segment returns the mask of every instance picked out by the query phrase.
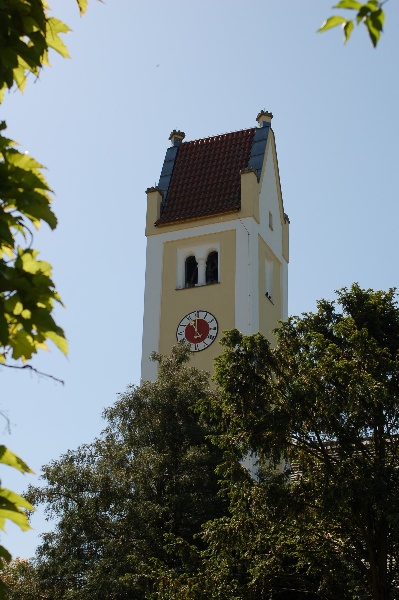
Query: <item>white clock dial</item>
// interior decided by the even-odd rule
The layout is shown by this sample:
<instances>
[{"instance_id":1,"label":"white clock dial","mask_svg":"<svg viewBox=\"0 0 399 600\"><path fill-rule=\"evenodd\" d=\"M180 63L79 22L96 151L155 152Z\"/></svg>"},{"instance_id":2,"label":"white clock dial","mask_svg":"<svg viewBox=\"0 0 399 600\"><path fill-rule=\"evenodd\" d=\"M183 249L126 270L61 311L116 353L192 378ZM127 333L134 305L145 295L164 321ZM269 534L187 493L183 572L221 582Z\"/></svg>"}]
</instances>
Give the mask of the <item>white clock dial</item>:
<instances>
[{"instance_id":1,"label":"white clock dial","mask_svg":"<svg viewBox=\"0 0 399 600\"><path fill-rule=\"evenodd\" d=\"M218 331L218 324L216 318L209 311L203 310L196 310L191 312L182 319L177 327L176 336L178 341L184 341L189 344L191 351L196 352L204 350L212 344L216 338Z\"/></svg>"}]
</instances>

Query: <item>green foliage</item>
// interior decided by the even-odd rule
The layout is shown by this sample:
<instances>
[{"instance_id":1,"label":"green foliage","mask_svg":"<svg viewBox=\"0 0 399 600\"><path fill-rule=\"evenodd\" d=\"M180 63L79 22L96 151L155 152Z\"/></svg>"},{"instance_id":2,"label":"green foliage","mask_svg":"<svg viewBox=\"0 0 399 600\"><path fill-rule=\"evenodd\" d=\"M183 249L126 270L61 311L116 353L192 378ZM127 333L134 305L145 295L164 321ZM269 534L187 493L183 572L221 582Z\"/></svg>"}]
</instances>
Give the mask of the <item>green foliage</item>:
<instances>
[{"instance_id":1,"label":"green foliage","mask_svg":"<svg viewBox=\"0 0 399 600\"><path fill-rule=\"evenodd\" d=\"M338 292L338 302L319 301L317 312L291 318L276 331L277 346L273 349L261 335L246 337L233 330L222 340L226 351L217 359L216 378L220 392L204 402L202 408L220 429L213 439L224 450L225 460L220 472L229 502L230 516L208 523L203 534L207 547L201 554L202 566L191 580L190 599L290 599L311 598L327 600L371 598L381 600L392 598L399 575L399 313L394 290L378 292L353 286ZM251 450L258 456L258 477L254 480L240 463Z\"/></svg>"},{"instance_id":2,"label":"green foliage","mask_svg":"<svg viewBox=\"0 0 399 600\"><path fill-rule=\"evenodd\" d=\"M348 42L355 25L364 24L374 47L376 47L380 39L385 19L385 14L382 8L384 3L377 0L370 0L364 4L355 0L342 0L332 8L351 10L356 12L356 17L349 19L336 15L332 16L323 23L318 32L323 32L340 25L344 33L344 42Z\"/></svg>"},{"instance_id":3,"label":"green foliage","mask_svg":"<svg viewBox=\"0 0 399 600\"><path fill-rule=\"evenodd\" d=\"M4 364L8 358L28 360L40 349L46 348L46 340L51 340L66 354L67 348L64 332L55 322L51 314L55 302L61 302L51 277L51 264L38 259L38 251L31 247L33 227L39 228L42 222L47 223L53 230L57 224L56 218L50 207L51 198L49 194L50 190L41 172L42 166L29 156L16 150L12 141L0 135L0 362Z\"/></svg>"},{"instance_id":4,"label":"green foliage","mask_svg":"<svg viewBox=\"0 0 399 600\"><path fill-rule=\"evenodd\" d=\"M14 142L3 134L7 126L4 121L0 123L0 365L10 366L10 361L27 361L40 349L47 349L46 341L50 340L66 355L67 344L63 330L56 324L52 315L55 302L62 303L51 278L52 272L50 264L38 259L38 251L33 248L33 228L38 229L43 222L55 229L57 222L51 207L51 191L42 173L43 166L27 154L18 151ZM49 15L49 8L44 0L0 0L0 104L3 100L5 91L15 85L23 92L29 74L37 77L44 66L48 65L49 50L53 49L66 58L68 53L60 34L69 32L69 28L61 21ZM4 529L5 520L9 519L25 530L29 525L24 509L31 510L32 506L20 496L4 488L0 488L0 527ZM27 465L3 446L0 446L0 461L25 472L29 472ZM0 568L11 559L7 550L0 546ZM76 0L82 14L87 9L87 0ZM0 580L0 599L5 598L5 586Z\"/></svg>"},{"instance_id":5,"label":"green foliage","mask_svg":"<svg viewBox=\"0 0 399 600\"><path fill-rule=\"evenodd\" d=\"M40 589L37 580L36 572L33 563L26 559L16 559L4 567L2 575L5 586L7 586L7 600L45 600L45 598L51 599L40 594Z\"/></svg>"},{"instance_id":6,"label":"green foliage","mask_svg":"<svg viewBox=\"0 0 399 600\"><path fill-rule=\"evenodd\" d=\"M56 324L52 316L54 302L61 302L51 277L51 264L38 259L38 251L32 248L33 235L32 230L45 223L54 229L57 223L56 218L51 209L51 191L42 173L43 166L31 157L18 151L15 142L0 133L0 362L5 364L9 358L25 361L30 359L39 349L46 349L46 340L51 340L62 352L67 353L67 344L63 330ZM37 77L41 69L48 64L49 49L53 49L63 56L68 56L66 47L59 34L68 32L69 28L62 21L49 16L48 5L41 0L0 0L0 103L6 90L16 85L22 92L29 74ZM81 14L86 10L88 0L77 0ZM5 130L6 126L3 121L0 125L0 132Z\"/></svg>"},{"instance_id":7,"label":"green foliage","mask_svg":"<svg viewBox=\"0 0 399 600\"><path fill-rule=\"evenodd\" d=\"M42 67L49 64L48 59L48 52L50 48L67 58L68 54L67 49L59 34L68 32L69 28L61 21L49 15L47 4L41 0L0 0L0 103L3 98L6 88L11 89L15 83L22 92L26 84L27 77L29 73L37 77ZM86 11L87 5L87 0L77 0L81 14Z\"/></svg>"},{"instance_id":8,"label":"green foliage","mask_svg":"<svg viewBox=\"0 0 399 600\"><path fill-rule=\"evenodd\" d=\"M7 519L14 523L24 531L30 529L28 518L26 511L33 510L33 506L24 498L10 490L0 487L0 529L5 531L5 523ZM23 473L30 473L32 472L23 460L22 460L7 448L3 445L0 445L0 464L7 465L18 470ZM0 572L11 559L9 552L2 546L0 546ZM0 583L0 598L4 598L6 588L1 578Z\"/></svg>"},{"instance_id":9,"label":"green foliage","mask_svg":"<svg viewBox=\"0 0 399 600\"><path fill-rule=\"evenodd\" d=\"M56 522L54 530L44 535L36 556L35 571L41 594L54 600L67 598L91 600L158 598L159 588L167 589L173 577L194 569L194 559L202 545L197 538L202 522L223 515L225 503L218 496L218 487L214 469L220 459L220 452L207 439L210 430L194 410L196 401L205 399L209 393L208 375L186 366L190 353L183 345L174 349L171 357L153 356L159 363L159 375L156 382L145 382L139 387L132 387L110 408L104 412L106 427L101 436L92 443L69 452L43 469L44 486L29 489L28 498L35 505L43 503L48 517Z\"/></svg>"}]
</instances>

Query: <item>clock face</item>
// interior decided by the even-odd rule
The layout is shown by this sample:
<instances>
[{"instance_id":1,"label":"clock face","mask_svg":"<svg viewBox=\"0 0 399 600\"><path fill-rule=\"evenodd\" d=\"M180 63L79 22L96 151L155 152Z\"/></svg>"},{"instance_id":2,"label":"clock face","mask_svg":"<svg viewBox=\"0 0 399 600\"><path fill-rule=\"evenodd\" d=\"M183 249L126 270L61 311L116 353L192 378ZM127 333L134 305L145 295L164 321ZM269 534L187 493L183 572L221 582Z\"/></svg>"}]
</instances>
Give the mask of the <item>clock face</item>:
<instances>
[{"instance_id":1,"label":"clock face","mask_svg":"<svg viewBox=\"0 0 399 600\"><path fill-rule=\"evenodd\" d=\"M210 346L216 338L218 331L218 324L216 319L210 312L203 310L196 310L185 316L180 322L177 328L176 336L178 341L184 341L188 343L191 351L196 352L203 350Z\"/></svg>"}]
</instances>

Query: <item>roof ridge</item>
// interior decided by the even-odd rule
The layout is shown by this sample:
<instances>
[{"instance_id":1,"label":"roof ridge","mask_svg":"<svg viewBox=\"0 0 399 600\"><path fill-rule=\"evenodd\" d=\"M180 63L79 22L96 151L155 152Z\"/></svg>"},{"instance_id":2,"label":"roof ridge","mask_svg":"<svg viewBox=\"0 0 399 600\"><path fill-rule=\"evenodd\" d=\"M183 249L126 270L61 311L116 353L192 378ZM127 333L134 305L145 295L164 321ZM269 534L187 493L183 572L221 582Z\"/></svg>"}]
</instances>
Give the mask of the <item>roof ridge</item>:
<instances>
[{"instance_id":1,"label":"roof ridge","mask_svg":"<svg viewBox=\"0 0 399 600\"><path fill-rule=\"evenodd\" d=\"M253 131L258 128L254 127L249 128L241 129L223 133L217 134L210 136L205 137L192 140L183 141L181 145L186 145L195 142L199 142L218 138L218 139L237 133L241 133L246 132Z\"/></svg>"}]
</instances>

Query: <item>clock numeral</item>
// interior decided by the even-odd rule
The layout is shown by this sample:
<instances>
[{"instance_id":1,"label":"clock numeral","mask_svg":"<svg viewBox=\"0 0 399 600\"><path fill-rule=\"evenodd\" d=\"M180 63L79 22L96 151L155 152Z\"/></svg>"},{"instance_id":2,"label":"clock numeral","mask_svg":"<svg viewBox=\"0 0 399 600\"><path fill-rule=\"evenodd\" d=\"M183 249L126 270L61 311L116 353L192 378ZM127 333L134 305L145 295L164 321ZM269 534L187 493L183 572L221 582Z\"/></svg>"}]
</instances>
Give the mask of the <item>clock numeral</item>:
<instances>
[{"instance_id":1,"label":"clock numeral","mask_svg":"<svg viewBox=\"0 0 399 600\"><path fill-rule=\"evenodd\" d=\"M216 337L216 335L210 335L212 334L208 335L208 338L212 340L214 340Z\"/></svg>"}]
</instances>

